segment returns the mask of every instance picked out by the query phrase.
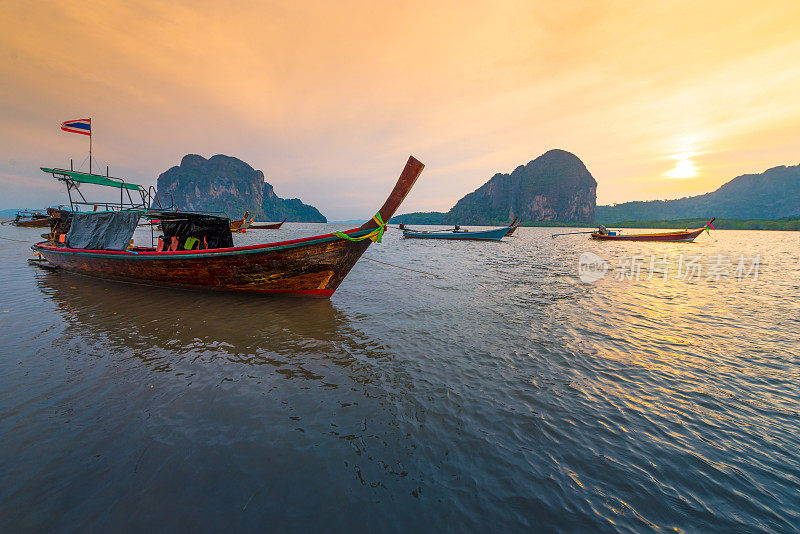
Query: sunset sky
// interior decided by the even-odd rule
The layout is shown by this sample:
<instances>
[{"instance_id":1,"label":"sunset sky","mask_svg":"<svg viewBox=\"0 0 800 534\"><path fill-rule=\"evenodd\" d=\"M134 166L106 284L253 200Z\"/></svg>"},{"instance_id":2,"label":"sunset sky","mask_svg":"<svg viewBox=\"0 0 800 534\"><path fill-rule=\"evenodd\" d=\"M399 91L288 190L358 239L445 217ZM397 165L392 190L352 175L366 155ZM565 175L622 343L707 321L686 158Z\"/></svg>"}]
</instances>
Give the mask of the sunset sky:
<instances>
[{"instance_id":1,"label":"sunset sky","mask_svg":"<svg viewBox=\"0 0 800 534\"><path fill-rule=\"evenodd\" d=\"M38 167L80 164L87 156L88 138L59 131L61 120L92 117L96 161L134 182L148 185L188 153L233 155L260 169L281 197L297 197L319 208L331 220L367 217L381 204L410 153L426 164L426 171L399 212L446 210L497 172L509 172L554 147L576 153L598 181L598 203L670 198L708 192L737 175L800 162L800 2L675 1L411 2L58 2L0 1L0 208L40 207L65 201L65 192Z\"/></svg>"}]
</instances>

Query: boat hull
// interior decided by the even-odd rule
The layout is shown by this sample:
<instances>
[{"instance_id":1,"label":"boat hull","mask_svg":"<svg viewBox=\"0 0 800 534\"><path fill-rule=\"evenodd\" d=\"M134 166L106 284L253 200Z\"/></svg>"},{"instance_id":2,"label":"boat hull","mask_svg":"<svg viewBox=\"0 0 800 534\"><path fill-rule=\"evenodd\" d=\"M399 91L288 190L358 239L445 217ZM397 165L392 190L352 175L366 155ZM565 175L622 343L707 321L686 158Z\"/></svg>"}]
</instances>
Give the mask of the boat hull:
<instances>
[{"instance_id":1,"label":"boat hull","mask_svg":"<svg viewBox=\"0 0 800 534\"><path fill-rule=\"evenodd\" d=\"M642 241L665 242L692 242L706 229L702 228L689 231L654 234L611 235L607 235L596 233L591 233L591 239L606 241Z\"/></svg>"},{"instance_id":2,"label":"boat hull","mask_svg":"<svg viewBox=\"0 0 800 534\"><path fill-rule=\"evenodd\" d=\"M404 230L403 234L405 238L425 239L471 240L500 241L508 234L509 227L505 227L497 229L480 231L454 232L452 231L436 232L423 232Z\"/></svg>"},{"instance_id":3,"label":"boat hull","mask_svg":"<svg viewBox=\"0 0 800 534\"><path fill-rule=\"evenodd\" d=\"M331 296L370 244L370 240L351 242L332 235L312 239L248 247L202 251L155 252L151 251L110 251L67 249L40 243L32 248L53 265L68 271L101 278L156 285L188 287L262 294L292 294L321 297ZM353 238L370 232L366 230L349 233Z\"/></svg>"},{"instance_id":4,"label":"boat hull","mask_svg":"<svg viewBox=\"0 0 800 534\"><path fill-rule=\"evenodd\" d=\"M20 227L48 228L50 227L50 217L44 217L46 218L23 220L15 221L10 224Z\"/></svg>"},{"instance_id":5,"label":"boat hull","mask_svg":"<svg viewBox=\"0 0 800 534\"><path fill-rule=\"evenodd\" d=\"M285 218L284 220L279 223L257 225L253 224L248 228L250 229L280 229L283 224L286 220Z\"/></svg>"}]
</instances>

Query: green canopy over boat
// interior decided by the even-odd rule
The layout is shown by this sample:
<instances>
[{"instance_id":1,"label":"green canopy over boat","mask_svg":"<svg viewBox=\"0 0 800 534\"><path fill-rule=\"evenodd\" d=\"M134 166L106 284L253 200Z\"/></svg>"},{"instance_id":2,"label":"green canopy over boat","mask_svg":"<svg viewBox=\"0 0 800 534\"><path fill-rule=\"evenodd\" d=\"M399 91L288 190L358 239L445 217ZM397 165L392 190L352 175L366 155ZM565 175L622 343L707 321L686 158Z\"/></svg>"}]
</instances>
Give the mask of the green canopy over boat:
<instances>
[{"instance_id":1,"label":"green canopy over boat","mask_svg":"<svg viewBox=\"0 0 800 534\"><path fill-rule=\"evenodd\" d=\"M137 184L126 182L122 179L108 176L86 173L63 169L42 168L40 169L47 173L51 173L57 178L64 181L71 181L77 183L85 183L138 191L145 191L145 188Z\"/></svg>"}]
</instances>

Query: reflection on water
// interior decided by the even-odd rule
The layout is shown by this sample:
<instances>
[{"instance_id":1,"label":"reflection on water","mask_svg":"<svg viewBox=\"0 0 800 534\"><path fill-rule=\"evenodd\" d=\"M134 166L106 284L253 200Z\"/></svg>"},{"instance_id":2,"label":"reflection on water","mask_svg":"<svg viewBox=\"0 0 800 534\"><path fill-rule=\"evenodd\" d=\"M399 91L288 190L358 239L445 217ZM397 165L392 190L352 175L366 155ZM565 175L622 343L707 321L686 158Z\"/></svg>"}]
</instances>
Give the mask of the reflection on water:
<instances>
[{"instance_id":1,"label":"reflection on water","mask_svg":"<svg viewBox=\"0 0 800 534\"><path fill-rule=\"evenodd\" d=\"M0 491L5 501L34 502L42 492L64 503L77 494L91 495L96 487L113 488L112 496L95 502L82 500L83 513L73 513L78 525L95 528L115 523L117 517L133 524L151 525L141 508L163 509L165 503L181 512L166 520L171 528L225 526L230 512L250 511L240 518L240 525L292 525L313 510L350 510L349 522L360 515L364 503L383 499L388 487L410 499L418 484L405 465L412 449L397 417L409 409L396 392L410 389L385 347L362 333L329 300L256 297L115 283L61 272L35 271L34 282L44 298L41 309L56 313L58 334L40 345L33 356L39 378L7 386L6 393L33 397L13 411L0 428L17 436L5 451L21 460L16 466L4 465L2 475L20 482ZM24 510L10 514L14 527L63 525L63 515L33 518ZM46 457L47 479L27 479L22 474L40 467L40 458ZM37 391L40 379L50 381L44 401ZM48 406L42 413L24 406L32 402ZM307 493L319 483L328 486L315 496Z\"/></svg>"},{"instance_id":2,"label":"reflection on water","mask_svg":"<svg viewBox=\"0 0 800 534\"><path fill-rule=\"evenodd\" d=\"M69 325L70 336L86 341L100 340L120 350L128 348L147 349L155 354L188 351L193 347L221 346L229 354L251 359L259 354L282 352L286 347L307 352L317 349L328 349L333 345L353 338L344 315L335 308L328 299L266 298L226 293L218 294L198 290L166 289L133 284L116 283L84 277L77 277L71 273L42 271L36 283ZM322 345L314 346L309 340L317 341Z\"/></svg>"},{"instance_id":3,"label":"reflection on water","mask_svg":"<svg viewBox=\"0 0 800 534\"><path fill-rule=\"evenodd\" d=\"M770 232L719 232L695 245L594 243L578 237L552 240L547 229L522 228L504 243L410 243L391 231L366 256L447 277L433 278L360 261L331 301L237 295L129 285L27 267L25 247L0 243L0 478L0 530L49 530L66 525L104 531L123 523L133 529L216 530L573 530L794 530L799 523L800 374L797 361L800 319L797 234ZM675 254L685 251L761 254L764 260L758 281L617 280L615 271L591 285L577 280L577 259L585 251L615 262L624 254ZM332 225L288 225L280 240L340 228ZM236 236L242 244L277 239L273 234Z\"/></svg>"}]
</instances>

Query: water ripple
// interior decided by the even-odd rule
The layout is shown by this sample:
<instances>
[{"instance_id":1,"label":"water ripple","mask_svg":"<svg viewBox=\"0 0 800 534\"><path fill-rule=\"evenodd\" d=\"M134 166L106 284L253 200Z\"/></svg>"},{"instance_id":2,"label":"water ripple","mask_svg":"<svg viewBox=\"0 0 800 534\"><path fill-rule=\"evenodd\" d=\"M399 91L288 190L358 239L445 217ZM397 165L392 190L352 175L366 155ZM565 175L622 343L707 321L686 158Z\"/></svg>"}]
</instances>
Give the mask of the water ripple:
<instances>
[{"instance_id":1,"label":"water ripple","mask_svg":"<svg viewBox=\"0 0 800 534\"><path fill-rule=\"evenodd\" d=\"M235 530L346 530L797 531L800 524L800 412L798 265L800 254L795 233L722 231L693 245L596 243L577 237L552 240L547 229L522 228L504 243L446 243L403 240L395 231L368 252L369 257L449 277L437 279L360 261L332 300L269 299L121 284L27 267L25 247L0 242L0 349L0 530L105 529L124 523L132 529ZM624 255L666 255L676 262L680 253L762 255L759 280L635 280L619 276ZM603 280L585 285L577 277L578 255L588 250L616 264ZM244 244L278 237L286 239L339 227L289 224L282 230L236 236ZM35 239L35 231L2 227L6 237Z\"/></svg>"}]
</instances>

